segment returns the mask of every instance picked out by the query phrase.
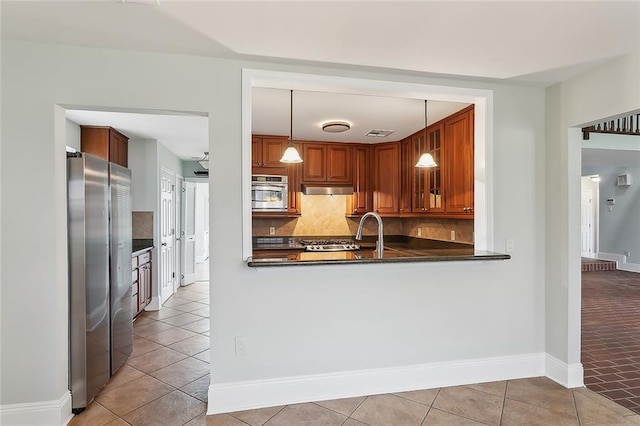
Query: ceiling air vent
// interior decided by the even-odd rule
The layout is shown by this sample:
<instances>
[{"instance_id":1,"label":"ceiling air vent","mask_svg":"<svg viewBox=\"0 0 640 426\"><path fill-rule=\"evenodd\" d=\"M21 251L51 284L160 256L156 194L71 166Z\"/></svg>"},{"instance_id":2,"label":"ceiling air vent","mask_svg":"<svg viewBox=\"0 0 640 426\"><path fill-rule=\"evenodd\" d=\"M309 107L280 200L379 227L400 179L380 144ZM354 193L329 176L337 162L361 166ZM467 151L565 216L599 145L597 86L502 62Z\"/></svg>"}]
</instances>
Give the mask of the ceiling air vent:
<instances>
[{"instance_id":1,"label":"ceiling air vent","mask_svg":"<svg viewBox=\"0 0 640 426\"><path fill-rule=\"evenodd\" d=\"M379 137L386 137L394 133L394 130L373 129L371 130L365 134L365 136L378 138Z\"/></svg>"}]
</instances>

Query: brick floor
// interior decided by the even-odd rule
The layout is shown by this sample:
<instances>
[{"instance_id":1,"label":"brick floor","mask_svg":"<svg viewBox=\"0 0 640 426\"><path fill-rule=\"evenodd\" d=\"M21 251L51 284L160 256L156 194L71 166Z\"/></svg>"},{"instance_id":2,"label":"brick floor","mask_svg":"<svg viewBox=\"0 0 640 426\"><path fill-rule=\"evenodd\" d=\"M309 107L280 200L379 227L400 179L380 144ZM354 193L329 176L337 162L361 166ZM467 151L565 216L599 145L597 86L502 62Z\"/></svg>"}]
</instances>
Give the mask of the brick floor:
<instances>
[{"instance_id":1,"label":"brick floor","mask_svg":"<svg viewBox=\"0 0 640 426\"><path fill-rule=\"evenodd\" d=\"M611 270L611 271L582 272L582 360L585 371L585 386L640 414L640 274L630 272Z\"/></svg>"}]
</instances>

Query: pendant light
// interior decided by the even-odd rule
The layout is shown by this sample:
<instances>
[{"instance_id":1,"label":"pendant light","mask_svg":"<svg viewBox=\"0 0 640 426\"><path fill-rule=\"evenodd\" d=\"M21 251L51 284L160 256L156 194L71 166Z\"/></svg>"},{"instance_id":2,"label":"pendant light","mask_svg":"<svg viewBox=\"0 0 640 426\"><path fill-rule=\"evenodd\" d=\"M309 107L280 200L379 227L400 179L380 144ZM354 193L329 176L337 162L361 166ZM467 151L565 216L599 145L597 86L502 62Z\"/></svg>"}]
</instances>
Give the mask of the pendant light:
<instances>
[{"instance_id":1,"label":"pendant light","mask_svg":"<svg viewBox=\"0 0 640 426\"><path fill-rule=\"evenodd\" d=\"M290 92L290 135L288 144L286 149L280 161L280 162L285 163L299 163L303 162L303 161L294 145L293 140L292 134L293 120L293 89Z\"/></svg>"},{"instance_id":2,"label":"pendant light","mask_svg":"<svg viewBox=\"0 0 640 426\"><path fill-rule=\"evenodd\" d=\"M437 167L437 164L430 153L424 152L420 157L418 161L414 167L420 168L424 168ZM425 123L424 134L425 146L427 143L427 102L426 98L424 102L425 108Z\"/></svg>"}]
</instances>

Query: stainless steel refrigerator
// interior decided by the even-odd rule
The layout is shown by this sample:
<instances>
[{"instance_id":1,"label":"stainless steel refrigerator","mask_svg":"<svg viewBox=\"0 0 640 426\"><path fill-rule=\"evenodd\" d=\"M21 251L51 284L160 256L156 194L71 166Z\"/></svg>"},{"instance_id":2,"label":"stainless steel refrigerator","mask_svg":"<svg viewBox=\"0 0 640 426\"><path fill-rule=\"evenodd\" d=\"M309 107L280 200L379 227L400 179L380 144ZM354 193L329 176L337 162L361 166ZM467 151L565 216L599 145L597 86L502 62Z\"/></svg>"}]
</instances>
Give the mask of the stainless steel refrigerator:
<instances>
[{"instance_id":1,"label":"stainless steel refrigerator","mask_svg":"<svg viewBox=\"0 0 640 426\"><path fill-rule=\"evenodd\" d=\"M70 385L73 411L78 412L87 406L132 352L133 341L132 326L131 266L132 261L131 170L84 153L70 154L67 159L69 252L70 360Z\"/></svg>"}]
</instances>

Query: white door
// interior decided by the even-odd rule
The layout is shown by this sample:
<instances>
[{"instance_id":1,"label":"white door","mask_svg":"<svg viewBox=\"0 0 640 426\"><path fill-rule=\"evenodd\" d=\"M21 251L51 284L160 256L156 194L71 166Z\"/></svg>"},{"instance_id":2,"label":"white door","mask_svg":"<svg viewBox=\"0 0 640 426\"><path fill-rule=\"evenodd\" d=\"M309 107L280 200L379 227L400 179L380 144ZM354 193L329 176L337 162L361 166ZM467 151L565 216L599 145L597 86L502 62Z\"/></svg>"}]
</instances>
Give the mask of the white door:
<instances>
[{"instance_id":1,"label":"white door","mask_svg":"<svg viewBox=\"0 0 640 426\"><path fill-rule=\"evenodd\" d=\"M174 267L175 276L174 283L174 293L182 283L183 279L183 274L181 266L182 262L182 238L184 234L182 226L182 199L184 196L184 178L181 176L177 176L175 186L174 196L175 210L174 208L175 216L174 249L175 254Z\"/></svg>"},{"instance_id":2,"label":"white door","mask_svg":"<svg viewBox=\"0 0 640 426\"><path fill-rule=\"evenodd\" d=\"M174 217L173 194L174 189L175 173L168 169L161 167L160 222L160 237L161 241L160 254L159 274L160 292L161 303L164 303L174 292L174 264L175 260L174 245L174 228L175 224Z\"/></svg>"},{"instance_id":3,"label":"white door","mask_svg":"<svg viewBox=\"0 0 640 426\"><path fill-rule=\"evenodd\" d=\"M592 205L593 202L592 191L582 191L581 202L581 257L592 257L594 253L593 240Z\"/></svg>"},{"instance_id":4,"label":"white door","mask_svg":"<svg viewBox=\"0 0 640 426\"><path fill-rule=\"evenodd\" d=\"M196 184L193 182L184 182L185 194L183 206L183 227L184 233L183 240L183 252L182 273L184 276L183 285L187 285L196 281L196 228L195 224L196 196Z\"/></svg>"}]
</instances>

